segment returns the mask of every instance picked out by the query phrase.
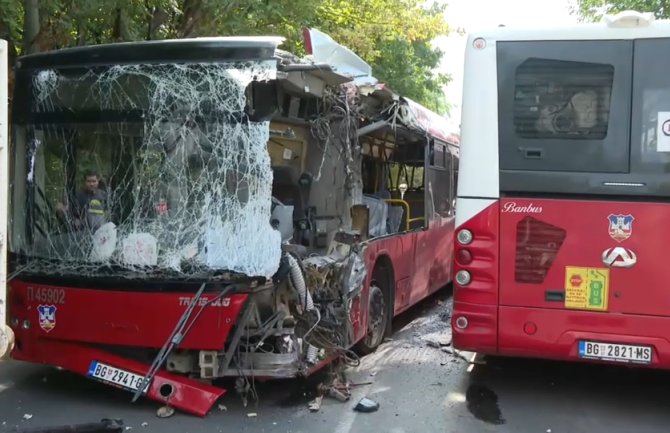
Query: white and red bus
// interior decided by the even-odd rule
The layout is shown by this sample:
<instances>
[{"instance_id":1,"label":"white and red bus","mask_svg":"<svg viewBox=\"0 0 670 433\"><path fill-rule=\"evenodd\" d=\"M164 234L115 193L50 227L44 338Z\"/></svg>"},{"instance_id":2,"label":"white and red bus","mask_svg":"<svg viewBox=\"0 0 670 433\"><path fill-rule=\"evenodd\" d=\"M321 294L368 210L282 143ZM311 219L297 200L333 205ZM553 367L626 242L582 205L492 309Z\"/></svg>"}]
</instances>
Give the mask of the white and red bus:
<instances>
[{"instance_id":1,"label":"white and red bus","mask_svg":"<svg viewBox=\"0 0 670 433\"><path fill-rule=\"evenodd\" d=\"M670 241L665 225L670 215L670 61L665 54L670 47L670 21L655 21L650 14L626 11L597 23L546 29L499 28L469 36L465 60L461 155L458 191L453 328L455 348L495 355L638 364L659 368L670 368L670 273L663 258Z\"/></svg>"},{"instance_id":2,"label":"white and red bus","mask_svg":"<svg viewBox=\"0 0 670 433\"><path fill-rule=\"evenodd\" d=\"M358 353L370 353L382 343L394 317L449 283L452 279L455 184L457 175L459 142L442 117L392 91L369 75L370 68L351 52L316 30L307 30L311 59L300 59L277 48L282 39L269 37L202 38L88 46L23 56L17 65L12 108L12 135L10 168L8 321L16 337L11 356L17 360L56 366L122 389L203 417L226 390L209 382L219 378L235 378L241 382L308 376L337 359L358 363Z\"/></svg>"}]
</instances>

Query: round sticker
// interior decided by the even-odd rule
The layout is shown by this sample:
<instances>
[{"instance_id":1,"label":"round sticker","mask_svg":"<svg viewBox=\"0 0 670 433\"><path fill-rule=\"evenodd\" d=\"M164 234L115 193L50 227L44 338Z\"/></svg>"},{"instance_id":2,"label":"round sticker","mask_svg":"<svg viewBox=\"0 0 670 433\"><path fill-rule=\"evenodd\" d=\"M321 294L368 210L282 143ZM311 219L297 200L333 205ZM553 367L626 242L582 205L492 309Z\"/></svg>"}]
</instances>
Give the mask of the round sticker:
<instances>
[{"instance_id":1,"label":"round sticker","mask_svg":"<svg viewBox=\"0 0 670 433\"><path fill-rule=\"evenodd\" d=\"M666 120L662 125L662 131L665 136L670 136L670 120Z\"/></svg>"}]
</instances>

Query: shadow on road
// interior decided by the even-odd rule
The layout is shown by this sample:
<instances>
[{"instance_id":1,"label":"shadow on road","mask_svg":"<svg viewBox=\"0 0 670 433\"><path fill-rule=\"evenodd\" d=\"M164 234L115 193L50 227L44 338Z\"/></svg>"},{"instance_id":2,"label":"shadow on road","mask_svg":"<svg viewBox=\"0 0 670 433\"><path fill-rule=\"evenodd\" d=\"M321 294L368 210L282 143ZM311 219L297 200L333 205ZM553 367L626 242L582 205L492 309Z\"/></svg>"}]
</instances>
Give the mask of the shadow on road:
<instances>
[{"instance_id":1,"label":"shadow on road","mask_svg":"<svg viewBox=\"0 0 670 433\"><path fill-rule=\"evenodd\" d=\"M551 422L555 427L567 428L569 432L583 421L580 431L598 432L631 431L662 431L654 429L663 426L666 432L670 416L667 410L670 400L668 385L670 381L670 372L614 365L594 364L508 358L498 358L486 357L486 365L474 365L463 382L468 409L474 417L490 424L501 424L511 419L522 425L536 422L541 425Z\"/></svg>"}]
</instances>

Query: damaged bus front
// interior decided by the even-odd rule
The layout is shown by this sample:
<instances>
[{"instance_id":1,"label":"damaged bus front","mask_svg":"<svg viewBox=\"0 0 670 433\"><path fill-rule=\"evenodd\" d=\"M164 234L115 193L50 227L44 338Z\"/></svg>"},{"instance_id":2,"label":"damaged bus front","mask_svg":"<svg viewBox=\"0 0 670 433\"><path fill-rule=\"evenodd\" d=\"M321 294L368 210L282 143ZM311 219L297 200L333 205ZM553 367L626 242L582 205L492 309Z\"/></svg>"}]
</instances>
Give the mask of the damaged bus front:
<instances>
[{"instance_id":1,"label":"damaged bus front","mask_svg":"<svg viewBox=\"0 0 670 433\"><path fill-rule=\"evenodd\" d=\"M242 391L252 378L285 378L307 375L337 358L351 359L354 344L369 352L381 343L393 316L450 281L451 239L456 161L452 145L431 138L422 120L407 121L416 106L378 90L363 95L353 81L327 65L305 61L278 49L281 38L254 38L211 38L84 47L22 57L18 63L13 111L13 139L11 168L9 319L17 340L12 355L15 359L58 366L126 390L201 416L226 392L210 382L221 377L237 377ZM399 209L397 224L388 225L385 217L373 228L377 212L393 206ZM362 193L390 189L386 200Z\"/></svg>"}]
</instances>

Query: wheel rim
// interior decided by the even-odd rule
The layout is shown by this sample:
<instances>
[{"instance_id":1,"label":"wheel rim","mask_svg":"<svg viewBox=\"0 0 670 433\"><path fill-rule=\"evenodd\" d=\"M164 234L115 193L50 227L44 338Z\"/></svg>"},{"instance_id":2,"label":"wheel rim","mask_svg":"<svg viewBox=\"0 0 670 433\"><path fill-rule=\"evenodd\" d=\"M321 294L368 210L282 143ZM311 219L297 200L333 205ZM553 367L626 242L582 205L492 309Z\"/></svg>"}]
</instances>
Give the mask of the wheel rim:
<instances>
[{"instance_id":1,"label":"wheel rim","mask_svg":"<svg viewBox=\"0 0 670 433\"><path fill-rule=\"evenodd\" d=\"M384 295L382 289L373 283L370 287L369 296L368 321L368 330L366 340L367 345L373 347L381 343L386 327L386 316L385 311L386 305Z\"/></svg>"}]
</instances>

